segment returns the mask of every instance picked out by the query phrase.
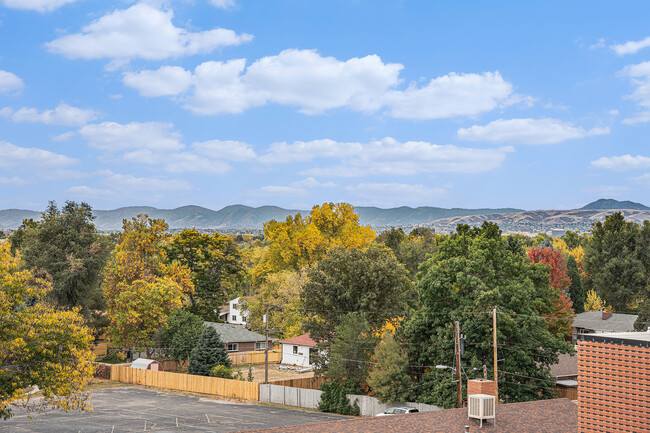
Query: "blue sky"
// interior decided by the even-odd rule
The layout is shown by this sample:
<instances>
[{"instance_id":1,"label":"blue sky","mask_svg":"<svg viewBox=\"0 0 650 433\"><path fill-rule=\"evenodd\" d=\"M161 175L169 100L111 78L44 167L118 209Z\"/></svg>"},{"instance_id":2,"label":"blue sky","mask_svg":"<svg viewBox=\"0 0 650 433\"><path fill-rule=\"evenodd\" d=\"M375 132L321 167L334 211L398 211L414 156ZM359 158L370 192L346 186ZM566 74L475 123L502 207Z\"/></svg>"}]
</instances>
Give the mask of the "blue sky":
<instances>
[{"instance_id":1,"label":"blue sky","mask_svg":"<svg viewBox=\"0 0 650 433\"><path fill-rule=\"evenodd\" d=\"M330 200L375 206L516 207L527 209L570 209L602 197L650 202L650 2L516 1L467 2L460 1L300 0L0 0L0 208L43 209L48 200L84 200L99 210L140 204L166 208L195 204L215 209L234 203L304 208Z\"/></svg>"}]
</instances>

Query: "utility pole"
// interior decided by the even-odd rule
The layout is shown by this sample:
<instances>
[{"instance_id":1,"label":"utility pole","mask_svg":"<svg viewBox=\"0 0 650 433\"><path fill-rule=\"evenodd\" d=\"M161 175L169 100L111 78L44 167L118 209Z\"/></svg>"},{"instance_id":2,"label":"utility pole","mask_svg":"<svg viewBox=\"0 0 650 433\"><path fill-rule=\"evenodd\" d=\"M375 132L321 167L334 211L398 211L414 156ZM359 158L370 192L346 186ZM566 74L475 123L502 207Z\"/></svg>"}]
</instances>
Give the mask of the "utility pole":
<instances>
[{"instance_id":1,"label":"utility pole","mask_svg":"<svg viewBox=\"0 0 650 433\"><path fill-rule=\"evenodd\" d=\"M462 396L461 368L461 359L460 328L459 323L457 320L455 323L455 360L456 372L457 404L457 408L462 408L463 401Z\"/></svg>"},{"instance_id":2,"label":"utility pole","mask_svg":"<svg viewBox=\"0 0 650 433\"><path fill-rule=\"evenodd\" d=\"M493 353L494 371L495 393L495 404L498 404L498 370L497 347L497 311L496 306L493 310Z\"/></svg>"},{"instance_id":3,"label":"utility pole","mask_svg":"<svg viewBox=\"0 0 650 433\"><path fill-rule=\"evenodd\" d=\"M267 301L266 305L265 326L265 338L266 336L265 343L265 384L268 384L268 370L269 366L268 359L269 332L269 304Z\"/></svg>"}]
</instances>

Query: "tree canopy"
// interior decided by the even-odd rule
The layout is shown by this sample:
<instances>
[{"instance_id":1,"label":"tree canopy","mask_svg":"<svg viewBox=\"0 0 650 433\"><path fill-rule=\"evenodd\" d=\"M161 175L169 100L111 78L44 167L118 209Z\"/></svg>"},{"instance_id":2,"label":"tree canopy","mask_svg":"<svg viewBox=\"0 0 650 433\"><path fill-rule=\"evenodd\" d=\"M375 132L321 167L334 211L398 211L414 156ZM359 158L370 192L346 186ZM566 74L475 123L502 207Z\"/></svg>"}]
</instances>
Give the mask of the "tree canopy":
<instances>
[{"instance_id":1,"label":"tree canopy","mask_svg":"<svg viewBox=\"0 0 650 433\"><path fill-rule=\"evenodd\" d=\"M12 404L26 397L24 392L32 386L38 386L43 395L41 407L50 406L66 410L87 408L88 404L81 392L93 373L92 361L94 357L89 347L92 337L79 312L79 308L64 310L53 307L46 302L47 294L51 289L50 283L27 270L20 270L19 256L11 256L8 243L0 243L0 335L0 353L2 357L0 367L0 418L9 418L12 414Z\"/></svg>"},{"instance_id":2,"label":"tree canopy","mask_svg":"<svg viewBox=\"0 0 650 433\"><path fill-rule=\"evenodd\" d=\"M216 330L210 326L204 327L204 329L197 345L192 350L189 358L188 373L195 375L209 376L212 370L215 366L222 365L228 368L232 367L232 363L226 352L225 345Z\"/></svg>"}]
</instances>

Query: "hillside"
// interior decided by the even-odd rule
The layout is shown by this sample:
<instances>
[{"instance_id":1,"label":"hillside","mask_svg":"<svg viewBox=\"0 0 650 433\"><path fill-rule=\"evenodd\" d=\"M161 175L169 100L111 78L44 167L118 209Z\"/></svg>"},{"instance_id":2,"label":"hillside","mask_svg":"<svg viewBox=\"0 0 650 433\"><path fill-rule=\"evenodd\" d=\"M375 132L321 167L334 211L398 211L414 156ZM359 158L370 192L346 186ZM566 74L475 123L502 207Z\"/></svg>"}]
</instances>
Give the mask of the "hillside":
<instances>
[{"instance_id":1,"label":"hillside","mask_svg":"<svg viewBox=\"0 0 650 433\"><path fill-rule=\"evenodd\" d=\"M548 210L528 211L487 215L464 216L440 219L424 225L445 232L454 230L457 224L479 225L484 221L496 222L503 232L527 232L532 233L545 232L553 229L589 231L592 223L604 220L607 215L618 211L622 212L627 220L641 223L645 220L650 220L650 210L585 210Z\"/></svg>"},{"instance_id":2,"label":"hillside","mask_svg":"<svg viewBox=\"0 0 650 433\"><path fill-rule=\"evenodd\" d=\"M200 229L261 229L264 223L272 219L283 220L288 216L299 212L304 215L308 214L309 210L291 210L273 206L251 207L243 205L232 205L216 211L198 206L186 206L173 209L159 209L152 207L126 207L113 210L95 210L96 225L100 231L121 230L123 219L128 219L141 213L146 213L151 217L165 219L171 229L178 229L194 227ZM356 211L360 216L360 221L362 225L383 226L417 225L436 220L440 218L467 215L501 213L521 211L517 209L447 209L431 207L420 207L416 208L404 207L385 209L373 207L356 207ZM0 229L15 229L27 218L40 219L40 212L10 209L0 211Z\"/></svg>"},{"instance_id":3,"label":"hillside","mask_svg":"<svg viewBox=\"0 0 650 433\"><path fill-rule=\"evenodd\" d=\"M600 199L596 201L588 204L581 208L583 210L595 210L616 209L621 210L625 209L640 210L650 210L650 208L640 203L629 201L620 201L613 199Z\"/></svg>"}]
</instances>

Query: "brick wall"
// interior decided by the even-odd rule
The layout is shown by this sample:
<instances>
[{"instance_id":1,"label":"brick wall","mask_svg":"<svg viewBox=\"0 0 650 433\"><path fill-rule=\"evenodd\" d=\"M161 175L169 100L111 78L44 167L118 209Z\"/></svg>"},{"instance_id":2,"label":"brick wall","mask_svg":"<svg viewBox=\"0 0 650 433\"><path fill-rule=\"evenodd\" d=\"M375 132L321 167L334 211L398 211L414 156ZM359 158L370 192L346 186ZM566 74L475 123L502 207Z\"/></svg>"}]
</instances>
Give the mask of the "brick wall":
<instances>
[{"instance_id":1,"label":"brick wall","mask_svg":"<svg viewBox=\"0 0 650 433\"><path fill-rule=\"evenodd\" d=\"M609 340L593 335L578 341L578 390L579 409L578 424L580 433L626 432L645 433L650 432L650 348L648 344L636 344L632 341Z\"/></svg>"},{"instance_id":2,"label":"brick wall","mask_svg":"<svg viewBox=\"0 0 650 433\"><path fill-rule=\"evenodd\" d=\"M496 396L495 388L495 384L493 380L477 379L468 380L467 385L467 395L482 394Z\"/></svg>"}]
</instances>

